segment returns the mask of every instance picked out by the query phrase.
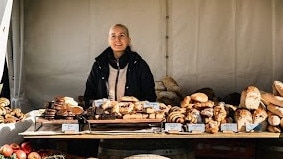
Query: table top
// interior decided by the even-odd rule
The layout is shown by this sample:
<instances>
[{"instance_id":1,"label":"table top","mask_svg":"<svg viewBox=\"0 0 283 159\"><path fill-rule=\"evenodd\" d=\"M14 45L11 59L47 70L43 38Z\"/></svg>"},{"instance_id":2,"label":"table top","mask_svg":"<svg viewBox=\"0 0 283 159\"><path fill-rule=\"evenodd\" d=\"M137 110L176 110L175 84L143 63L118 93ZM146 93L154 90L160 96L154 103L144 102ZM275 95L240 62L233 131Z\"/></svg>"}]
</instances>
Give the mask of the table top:
<instances>
[{"instance_id":1,"label":"table top","mask_svg":"<svg viewBox=\"0 0 283 159\"><path fill-rule=\"evenodd\" d=\"M120 139L141 138L282 138L283 134L277 133L264 132L256 133L224 133L220 132L215 134L203 133L180 133L182 134L175 133L171 134L165 133L96 133L96 132L76 134L69 132L70 133L60 134L33 134L35 135L27 134L22 134L23 138L38 138L69 139Z\"/></svg>"}]
</instances>

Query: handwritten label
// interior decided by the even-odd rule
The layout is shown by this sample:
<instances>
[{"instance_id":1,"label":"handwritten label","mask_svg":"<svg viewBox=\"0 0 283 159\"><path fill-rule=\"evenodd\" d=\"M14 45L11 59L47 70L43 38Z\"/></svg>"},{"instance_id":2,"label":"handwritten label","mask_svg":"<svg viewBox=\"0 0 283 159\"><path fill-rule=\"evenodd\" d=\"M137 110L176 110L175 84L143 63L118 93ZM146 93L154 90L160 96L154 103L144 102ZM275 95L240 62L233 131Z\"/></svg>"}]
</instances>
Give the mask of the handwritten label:
<instances>
[{"instance_id":1,"label":"handwritten label","mask_svg":"<svg viewBox=\"0 0 283 159\"><path fill-rule=\"evenodd\" d=\"M237 132L238 128L237 130L237 124L235 123L224 123L226 124L221 124L221 131L224 132Z\"/></svg>"},{"instance_id":2,"label":"handwritten label","mask_svg":"<svg viewBox=\"0 0 283 159\"><path fill-rule=\"evenodd\" d=\"M79 124L62 124L62 132L79 132Z\"/></svg>"},{"instance_id":3,"label":"handwritten label","mask_svg":"<svg viewBox=\"0 0 283 159\"><path fill-rule=\"evenodd\" d=\"M171 131L177 131L181 132L182 130L182 124L180 123L165 123L165 131L168 131L166 132Z\"/></svg>"},{"instance_id":4,"label":"handwritten label","mask_svg":"<svg viewBox=\"0 0 283 159\"><path fill-rule=\"evenodd\" d=\"M144 103L144 108L150 107L156 110L160 110L159 103L157 102L148 102L148 101Z\"/></svg>"},{"instance_id":5,"label":"handwritten label","mask_svg":"<svg viewBox=\"0 0 283 159\"><path fill-rule=\"evenodd\" d=\"M191 132L204 132L205 130L205 124L187 124L188 128L188 131Z\"/></svg>"},{"instance_id":6,"label":"handwritten label","mask_svg":"<svg viewBox=\"0 0 283 159\"><path fill-rule=\"evenodd\" d=\"M246 132L258 132L262 130L262 124L260 123L256 123L258 124L246 124Z\"/></svg>"}]
</instances>

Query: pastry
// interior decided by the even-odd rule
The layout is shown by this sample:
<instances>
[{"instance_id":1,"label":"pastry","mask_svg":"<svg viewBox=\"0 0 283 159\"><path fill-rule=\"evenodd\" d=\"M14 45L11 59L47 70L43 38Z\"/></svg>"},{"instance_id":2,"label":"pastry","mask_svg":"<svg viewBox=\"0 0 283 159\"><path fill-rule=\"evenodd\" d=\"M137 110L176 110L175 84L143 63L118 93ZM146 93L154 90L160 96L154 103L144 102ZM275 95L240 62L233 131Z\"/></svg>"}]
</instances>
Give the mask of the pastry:
<instances>
[{"instance_id":1,"label":"pastry","mask_svg":"<svg viewBox=\"0 0 283 159\"><path fill-rule=\"evenodd\" d=\"M190 109L189 110L187 113L186 118L185 116L185 121L189 123L200 123L202 122L202 118L201 117L200 111L194 108Z\"/></svg>"},{"instance_id":2,"label":"pastry","mask_svg":"<svg viewBox=\"0 0 283 159\"><path fill-rule=\"evenodd\" d=\"M135 102L139 101L136 97L132 96L122 96L119 100L119 101L124 102Z\"/></svg>"},{"instance_id":3,"label":"pastry","mask_svg":"<svg viewBox=\"0 0 283 159\"><path fill-rule=\"evenodd\" d=\"M190 96L186 96L186 98L185 96L182 102L181 100L181 107L184 108L192 108L191 99L191 97Z\"/></svg>"},{"instance_id":4,"label":"pastry","mask_svg":"<svg viewBox=\"0 0 283 159\"><path fill-rule=\"evenodd\" d=\"M82 114L84 110L83 109L81 106L72 106L71 108L71 112L76 115L78 115Z\"/></svg>"},{"instance_id":5,"label":"pastry","mask_svg":"<svg viewBox=\"0 0 283 159\"><path fill-rule=\"evenodd\" d=\"M1 97L0 100L0 107L5 107L10 105L10 103L9 99L5 98L6 97Z\"/></svg>"}]
</instances>

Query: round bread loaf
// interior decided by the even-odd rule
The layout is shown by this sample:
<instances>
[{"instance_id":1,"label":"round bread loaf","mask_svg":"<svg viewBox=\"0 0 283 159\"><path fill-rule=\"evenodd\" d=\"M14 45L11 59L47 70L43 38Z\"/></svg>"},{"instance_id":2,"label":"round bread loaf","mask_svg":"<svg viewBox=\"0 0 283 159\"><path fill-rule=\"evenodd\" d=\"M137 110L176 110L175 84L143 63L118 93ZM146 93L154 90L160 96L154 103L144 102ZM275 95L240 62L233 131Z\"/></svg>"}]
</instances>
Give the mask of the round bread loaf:
<instances>
[{"instance_id":1,"label":"round bread loaf","mask_svg":"<svg viewBox=\"0 0 283 159\"><path fill-rule=\"evenodd\" d=\"M194 101L199 102L207 102L208 100L208 96L206 94L202 93L195 93L191 95L191 99Z\"/></svg>"}]
</instances>

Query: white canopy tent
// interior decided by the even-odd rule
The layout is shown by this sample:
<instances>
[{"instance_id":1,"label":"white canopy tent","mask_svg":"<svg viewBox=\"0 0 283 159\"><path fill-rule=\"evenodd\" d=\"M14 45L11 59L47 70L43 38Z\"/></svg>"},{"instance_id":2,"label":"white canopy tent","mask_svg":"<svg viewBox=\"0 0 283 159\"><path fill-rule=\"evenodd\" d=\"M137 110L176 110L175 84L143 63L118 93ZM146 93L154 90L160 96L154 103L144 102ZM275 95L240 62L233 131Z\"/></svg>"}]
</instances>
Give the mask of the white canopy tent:
<instances>
[{"instance_id":1,"label":"white canopy tent","mask_svg":"<svg viewBox=\"0 0 283 159\"><path fill-rule=\"evenodd\" d=\"M106 0L24 0L14 0L12 19L12 38L8 44L8 53L11 58L9 66L11 77L11 90L13 106L28 110L43 107L44 102L52 100L54 96L61 95L70 96L75 98L79 95L83 95L86 79L96 56L107 47L107 36L109 27L116 23L122 23L128 26L132 40L133 49L139 53L150 65L156 81L160 80L167 75L172 76L180 85L184 95L188 95L197 89L205 87L209 87L215 90L217 96L221 97L232 92L240 92L249 85L254 85L265 91L270 91L273 80L283 80L283 0L277 0Z\"/></svg>"}]
</instances>

